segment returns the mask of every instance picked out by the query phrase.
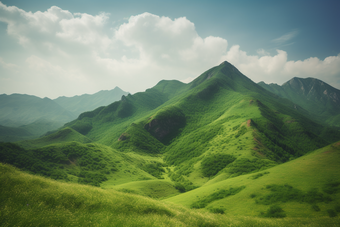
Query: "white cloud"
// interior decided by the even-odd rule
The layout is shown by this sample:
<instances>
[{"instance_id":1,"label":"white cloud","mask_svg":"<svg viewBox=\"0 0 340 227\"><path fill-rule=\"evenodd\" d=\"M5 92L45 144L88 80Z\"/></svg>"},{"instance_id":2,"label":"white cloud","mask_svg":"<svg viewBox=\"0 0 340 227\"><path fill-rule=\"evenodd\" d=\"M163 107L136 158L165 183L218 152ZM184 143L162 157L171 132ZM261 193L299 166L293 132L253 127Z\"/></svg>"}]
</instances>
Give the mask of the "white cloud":
<instances>
[{"instance_id":1,"label":"white cloud","mask_svg":"<svg viewBox=\"0 0 340 227\"><path fill-rule=\"evenodd\" d=\"M304 78L311 77L318 78L330 84L335 87L340 88L339 80L340 78L340 55L327 57L323 60L313 57L300 61L288 61L286 52L282 50L277 50L277 54L274 56L252 56L241 50L239 46L236 45L231 47L227 54L221 58L233 64L244 74L256 82L263 81L267 83L283 83L294 77L299 77Z\"/></svg>"},{"instance_id":2,"label":"white cloud","mask_svg":"<svg viewBox=\"0 0 340 227\"><path fill-rule=\"evenodd\" d=\"M276 43L277 44L281 44L286 43L286 42L291 40L292 39L296 36L298 35L298 30L294 30L281 36L277 38L272 40L272 42Z\"/></svg>"},{"instance_id":3,"label":"white cloud","mask_svg":"<svg viewBox=\"0 0 340 227\"><path fill-rule=\"evenodd\" d=\"M8 63L3 60L4 59L0 57L0 66L4 69L12 70L16 70L20 67L12 63Z\"/></svg>"},{"instance_id":4,"label":"white cloud","mask_svg":"<svg viewBox=\"0 0 340 227\"><path fill-rule=\"evenodd\" d=\"M339 87L339 56L334 56L321 60L312 58L295 62L287 60L288 55L284 50L277 50L276 56L271 56L263 49L258 50L258 55L252 56L241 50L239 46L233 46L228 50L228 40L218 37L202 37L197 34L194 23L184 17L173 19L166 17L162 17L148 13L132 16L126 22L115 28L111 27L109 14L92 15L81 13L73 13L54 6L43 12L27 12L16 7L8 7L0 2L0 21L7 23L7 34L15 38L22 47L22 51L16 52L17 60L13 61L2 55L0 61L0 89L5 93L19 92L54 98L63 95L69 96L86 93L93 93L103 89L111 89L118 86L127 91L132 92L142 91L153 86L162 79L175 79L188 82L210 68L226 60L238 67L244 74L257 82L261 80L268 82L282 83L295 76L303 77L314 76ZM276 40L289 41L294 34L290 34Z\"/></svg>"},{"instance_id":5,"label":"white cloud","mask_svg":"<svg viewBox=\"0 0 340 227\"><path fill-rule=\"evenodd\" d=\"M120 26L116 32L116 37L127 45L132 46L138 49L140 54L140 59L151 62L155 64L177 67L187 65L200 67L203 63L203 66L211 66L219 63L219 59L221 54L225 53L227 46L227 40L217 37L213 37L201 38L196 32L194 24L184 17L173 20L167 17L161 17L148 13L144 13L139 15L130 17L128 22Z\"/></svg>"},{"instance_id":6,"label":"white cloud","mask_svg":"<svg viewBox=\"0 0 340 227\"><path fill-rule=\"evenodd\" d=\"M263 49L258 49L257 51L258 55L263 56L270 55L270 53Z\"/></svg>"}]
</instances>

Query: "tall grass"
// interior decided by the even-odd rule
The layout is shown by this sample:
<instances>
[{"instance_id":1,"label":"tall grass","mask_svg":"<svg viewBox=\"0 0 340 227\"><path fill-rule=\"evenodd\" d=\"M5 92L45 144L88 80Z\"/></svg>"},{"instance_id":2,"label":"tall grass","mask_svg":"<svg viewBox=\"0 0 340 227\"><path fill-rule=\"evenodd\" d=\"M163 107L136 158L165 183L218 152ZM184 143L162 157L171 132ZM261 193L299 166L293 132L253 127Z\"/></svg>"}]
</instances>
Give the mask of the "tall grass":
<instances>
[{"instance_id":1,"label":"tall grass","mask_svg":"<svg viewBox=\"0 0 340 227\"><path fill-rule=\"evenodd\" d=\"M295 219L287 218L281 220L275 219L268 219L249 217L230 217L225 215L213 214L198 210L191 210L172 204L154 200L145 197L123 193L112 190L104 190L96 187L67 183L63 183L37 176L35 176L19 171L13 167L5 164L0 164L0 214L1 226L338 226L340 222L340 218L299 218Z\"/></svg>"}]
</instances>

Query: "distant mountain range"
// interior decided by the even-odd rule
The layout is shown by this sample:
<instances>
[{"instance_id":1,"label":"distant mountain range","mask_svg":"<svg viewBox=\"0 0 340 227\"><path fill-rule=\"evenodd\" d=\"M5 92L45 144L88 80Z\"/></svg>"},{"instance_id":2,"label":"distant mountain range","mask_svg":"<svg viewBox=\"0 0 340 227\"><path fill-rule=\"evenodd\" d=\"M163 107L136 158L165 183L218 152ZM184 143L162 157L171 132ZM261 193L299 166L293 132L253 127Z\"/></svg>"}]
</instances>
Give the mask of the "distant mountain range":
<instances>
[{"instance_id":1,"label":"distant mountain range","mask_svg":"<svg viewBox=\"0 0 340 227\"><path fill-rule=\"evenodd\" d=\"M118 87L113 88L115 89L109 90L103 90L91 95L87 94L84 94L79 96L67 97L63 96L53 100L54 101L62 107L67 110L71 112L76 118L80 114L84 112L96 109L98 107L102 106L106 106L116 101L120 100L123 95L128 95L129 93L122 90Z\"/></svg>"},{"instance_id":2,"label":"distant mountain range","mask_svg":"<svg viewBox=\"0 0 340 227\"><path fill-rule=\"evenodd\" d=\"M48 131L55 130L64 125L65 123L76 119L79 114L83 112L92 110L100 106L105 106L120 99L124 95L129 94L116 86L114 89L107 91L101 91L91 95L87 94L71 97L62 97L52 100L48 98L40 98L35 96L22 94L16 94L8 95L4 94L0 95L0 141L15 141L23 139L31 139L41 135Z\"/></svg>"},{"instance_id":3,"label":"distant mountain range","mask_svg":"<svg viewBox=\"0 0 340 227\"><path fill-rule=\"evenodd\" d=\"M279 96L290 100L303 108L308 111L311 117L321 122L326 124L335 126L340 127L340 90L337 89L320 80L313 78L296 78L296 77L281 85L273 84L267 84L263 82L257 83L261 86L267 90Z\"/></svg>"}]
</instances>

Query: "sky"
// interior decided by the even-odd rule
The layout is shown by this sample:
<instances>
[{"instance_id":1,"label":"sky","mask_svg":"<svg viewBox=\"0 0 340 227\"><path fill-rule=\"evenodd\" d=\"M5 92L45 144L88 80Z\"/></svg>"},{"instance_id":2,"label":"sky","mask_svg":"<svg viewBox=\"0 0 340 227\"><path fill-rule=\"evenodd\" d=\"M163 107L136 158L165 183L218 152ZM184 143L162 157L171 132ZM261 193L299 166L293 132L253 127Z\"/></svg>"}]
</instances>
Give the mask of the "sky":
<instances>
[{"instance_id":1,"label":"sky","mask_svg":"<svg viewBox=\"0 0 340 227\"><path fill-rule=\"evenodd\" d=\"M254 82L276 83L280 85L294 77L306 78L311 77L319 79L340 90L340 0L288 0L284 1L250 0L211 0L207 1L177 0L168 1L160 0L119 0L66 0L0 0L0 94L19 93L52 98L96 93L101 90L110 90L117 86L131 93L140 92L152 87L162 80L178 80L188 83L205 71L227 60Z\"/></svg>"}]
</instances>

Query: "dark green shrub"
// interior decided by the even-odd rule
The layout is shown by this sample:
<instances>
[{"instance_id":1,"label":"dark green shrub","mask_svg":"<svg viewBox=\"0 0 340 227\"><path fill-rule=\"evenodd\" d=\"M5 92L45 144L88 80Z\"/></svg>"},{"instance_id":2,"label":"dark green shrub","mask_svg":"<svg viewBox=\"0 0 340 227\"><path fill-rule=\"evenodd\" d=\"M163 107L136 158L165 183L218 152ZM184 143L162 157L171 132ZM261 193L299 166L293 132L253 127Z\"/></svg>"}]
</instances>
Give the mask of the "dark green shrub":
<instances>
[{"instance_id":1,"label":"dark green shrub","mask_svg":"<svg viewBox=\"0 0 340 227\"><path fill-rule=\"evenodd\" d=\"M224 214L225 213L223 209L219 208L210 208L209 211L213 213L220 214Z\"/></svg>"},{"instance_id":2,"label":"dark green shrub","mask_svg":"<svg viewBox=\"0 0 340 227\"><path fill-rule=\"evenodd\" d=\"M256 196L256 194L252 193L250 196L250 198L255 198Z\"/></svg>"},{"instance_id":3,"label":"dark green shrub","mask_svg":"<svg viewBox=\"0 0 340 227\"><path fill-rule=\"evenodd\" d=\"M264 173L259 173L252 176L251 175L251 179L256 179L263 176L263 175L271 173L269 172L262 172Z\"/></svg>"},{"instance_id":4,"label":"dark green shrub","mask_svg":"<svg viewBox=\"0 0 340 227\"><path fill-rule=\"evenodd\" d=\"M179 192L184 193L186 191L185 188L182 184L177 182L177 184L176 182L174 186Z\"/></svg>"},{"instance_id":5,"label":"dark green shrub","mask_svg":"<svg viewBox=\"0 0 340 227\"><path fill-rule=\"evenodd\" d=\"M266 188L270 190L270 193L258 199L257 200L258 203L269 205L269 204L273 204L279 202L283 202L294 201L307 203L311 204L315 204L321 202L328 202L333 201L331 197L320 192L316 189L310 189L309 191L305 192L302 191L291 186L287 184L283 185L279 185L273 184L271 185L267 185Z\"/></svg>"},{"instance_id":6,"label":"dark green shrub","mask_svg":"<svg viewBox=\"0 0 340 227\"><path fill-rule=\"evenodd\" d=\"M232 176L238 176L244 174L245 174L256 171L261 170L274 166L273 162L266 160L259 159L255 159L251 160L246 158L239 158L228 166L229 167L228 172L232 174L234 175Z\"/></svg>"},{"instance_id":7,"label":"dark green shrub","mask_svg":"<svg viewBox=\"0 0 340 227\"><path fill-rule=\"evenodd\" d=\"M336 211L332 209L328 209L327 212L330 218L331 217L336 217L337 215Z\"/></svg>"},{"instance_id":8,"label":"dark green shrub","mask_svg":"<svg viewBox=\"0 0 340 227\"><path fill-rule=\"evenodd\" d=\"M85 184L87 184L99 187L101 182L108 180L106 179L108 178L104 175L100 173L96 172L85 171L81 171L78 177L78 183Z\"/></svg>"},{"instance_id":9,"label":"dark green shrub","mask_svg":"<svg viewBox=\"0 0 340 227\"><path fill-rule=\"evenodd\" d=\"M340 212L340 205L336 205L334 209L338 212Z\"/></svg>"},{"instance_id":10,"label":"dark green shrub","mask_svg":"<svg viewBox=\"0 0 340 227\"><path fill-rule=\"evenodd\" d=\"M312 207L312 209L318 212L320 211L320 209L318 205L314 204L310 207Z\"/></svg>"},{"instance_id":11,"label":"dark green shrub","mask_svg":"<svg viewBox=\"0 0 340 227\"><path fill-rule=\"evenodd\" d=\"M340 182L338 181L336 182L330 182L325 184L323 188L324 189L322 190L328 194L334 194L340 190Z\"/></svg>"},{"instance_id":12,"label":"dark green shrub","mask_svg":"<svg viewBox=\"0 0 340 227\"><path fill-rule=\"evenodd\" d=\"M208 204L214 201L218 200L234 195L238 193L246 187L244 186L240 186L242 187L232 188L225 190L223 189L211 194L206 197L195 202L191 205L191 208L195 208L197 209L206 207Z\"/></svg>"},{"instance_id":13,"label":"dark green shrub","mask_svg":"<svg viewBox=\"0 0 340 227\"><path fill-rule=\"evenodd\" d=\"M163 178L162 177L162 174L165 172L163 168L162 169L163 165L164 164L158 162L152 163L144 165L141 167L144 171L159 179Z\"/></svg>"},{"instance_id":14,"label":"dark green shrub","mask_svg":"<svg viewBox=\"0 0 340 227\"><path fill-rule=\"evenodd\" d=\"M270 206L269 208L263 216L265 217L276 218L281 218L286 217L286 215L282 208L278 205L275 204L275 205Z\"/></svg>"}]
</instances>

